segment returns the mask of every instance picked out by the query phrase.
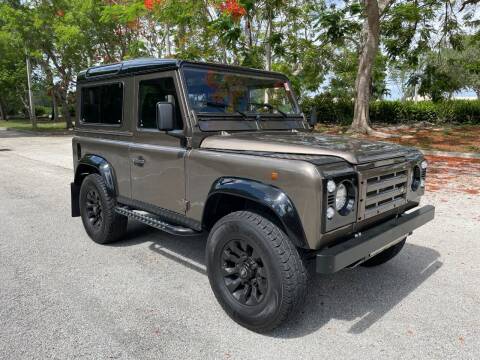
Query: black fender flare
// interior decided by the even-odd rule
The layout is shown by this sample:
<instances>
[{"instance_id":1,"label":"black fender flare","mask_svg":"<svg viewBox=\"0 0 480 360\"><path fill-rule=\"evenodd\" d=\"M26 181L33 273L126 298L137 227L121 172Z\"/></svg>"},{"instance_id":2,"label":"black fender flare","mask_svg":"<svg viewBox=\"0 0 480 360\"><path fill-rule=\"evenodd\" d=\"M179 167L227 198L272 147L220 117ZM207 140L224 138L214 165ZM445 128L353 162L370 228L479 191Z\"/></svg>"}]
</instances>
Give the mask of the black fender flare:
<instances>
[{"instance_id":1,"label":"black fender flare","mask_svg":"<svg viewBox=\"0 0 480 360\"><path fill-rule=\"evenodd\" d=\"M80 211L79 200L80 188L83 180L88 174L97 173L101 175L105 182L109 195L113 197L117 197L117 192L116 179L113 168L108 162L107 160L100 156L92 154L86 154L78 163L75 170L74 182L70 185L71 191L71 209L72 217L76 217L80 216Z\"/></svg>"},{"instance_id":2,"label":"black fender flare","mask_svg":"<svg viewBox=\"0 0 480 360\"><path fill-rule=\"evenodd\" d=\"M230 177L221 177L214 182L211 188L206 201L203 214L202 224L205 224L210 200L217 194L226 194L244 198L259 204L268 208L273 212L283 227L287 235L295 246L303 248L309 248L300 218L296 209L293 203L286 193L277 187L254 180L242 178Z\"/></svg>"},{"instance_id":3,"label":"black fender flare","mask_svg":"<svg viewBox=\"0 0 480 360\"><path fill-rule=\"evenodd\" d=\"M117 192L116 179L113 167L111 165L106 159L100 156L92 154L86 154L78 163L75 172L75 184L80 185L84 178L86 173L96 173L100 174L103 178L105 182L107 189L108 193L113 197L117 197Z\"/></svg>"}]
</instances>

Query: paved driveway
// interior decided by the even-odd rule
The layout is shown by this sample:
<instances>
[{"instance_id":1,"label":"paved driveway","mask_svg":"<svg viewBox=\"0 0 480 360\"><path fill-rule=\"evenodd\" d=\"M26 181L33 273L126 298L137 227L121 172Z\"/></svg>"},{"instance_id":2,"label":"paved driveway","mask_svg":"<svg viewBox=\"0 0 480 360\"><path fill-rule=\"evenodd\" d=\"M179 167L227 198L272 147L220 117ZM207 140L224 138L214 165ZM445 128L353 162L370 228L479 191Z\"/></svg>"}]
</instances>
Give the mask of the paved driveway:
<instances>
[{"instance_id":1,"label":"paved driveway","mask_svg":"<svg viewBox=\"0 0 480 360\"><path fill-rule=\"evenodd\" d=\"M114 245L100 247L88 239L79 218L70 218L69 186L72 176L70 137L32 137L0 130L0 359L76 358L101 359L189 358L196 359L290 359L393 358L418 359L479 358L480 348L480 196L470 192L454 191L480 176L476 171L464 172L457 185L444 192L440 189L427 195L424 202L437 205L436 220L415 232L399 256L386 265L374 269L359 268L330 275L313 275L304 311L298 318L269 335L258 335L238 326L224 314L210 290L204 264L204 238L176 238L130 222L126 239Z\"/></svg>"}]
</instances>

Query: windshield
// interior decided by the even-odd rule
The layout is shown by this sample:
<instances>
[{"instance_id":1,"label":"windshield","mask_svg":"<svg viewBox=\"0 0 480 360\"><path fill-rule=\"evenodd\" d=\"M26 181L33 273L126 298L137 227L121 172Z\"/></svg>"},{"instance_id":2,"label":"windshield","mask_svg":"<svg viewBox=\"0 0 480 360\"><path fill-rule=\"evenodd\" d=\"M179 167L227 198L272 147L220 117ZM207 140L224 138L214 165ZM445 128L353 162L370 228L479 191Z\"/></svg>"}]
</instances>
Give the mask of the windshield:
<instances>
[{"instance_id":1,"label":"windshield","mask_svg":"<svg viewBox=\"0 0 480 360\"><path fill-rule=\"evenodd\" d=\"M207 113L227 116L235 114L244 116L257 115L265 116L275 114L285 117L289 115L301 115L295 102L288 82L280 77L270 77L218 71L213 69L204 69L186 68L184 72L186 81L189 101L193 110L199 113Z\"/></svg>"}]
</instances>

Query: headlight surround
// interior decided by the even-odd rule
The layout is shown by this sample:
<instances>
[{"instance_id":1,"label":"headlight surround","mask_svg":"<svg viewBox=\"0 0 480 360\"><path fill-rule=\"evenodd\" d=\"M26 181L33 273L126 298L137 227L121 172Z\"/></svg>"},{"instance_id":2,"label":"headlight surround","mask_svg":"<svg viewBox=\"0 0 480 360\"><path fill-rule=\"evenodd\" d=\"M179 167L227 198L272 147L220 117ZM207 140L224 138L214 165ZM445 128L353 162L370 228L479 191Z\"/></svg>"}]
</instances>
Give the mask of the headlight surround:
<instances>
[{"instance_id":1,"label":"headlight surround","mask_svg":"<svg viewBox=\"0 0 480 360\"><path fill-rule=\"evenodd\" d=\"M421 184L422 179L421 176L422 172L421 171L420 166L416 165L417 166L414 166L412 173L411 186L411 190L415 192L416 191L418 190Z\"/></svg>"},{"instance_id":2,"label":"headlight surround","mask_svg":"<svg viewBox=\"0 0 480 360\"><path fill-rule=\"evenodd\" d=\"M355 203L355 199L356 195L355 188L352 182L348 180L343 180L337 187L337 189L335 201L335 205L337 213L343 216L347 215L353 210Z\"/></svg>"},{"instance_id":3,"label":"headlight surround","mask_svg":"<svg viewBox=\"0 0 480 360\"><path fill-rule=\"evenodd\" d=\"M356 172L350 171L334 177L325 179L323 185L324 192L323 195L323 210L322 233L325 233L341 227L355 222L357 215L357 208L356 204L358 196L358 191L357 184L358 180ZM335 185L334 191L332 193L333 185Z\"/></svg>"}]
</instances>

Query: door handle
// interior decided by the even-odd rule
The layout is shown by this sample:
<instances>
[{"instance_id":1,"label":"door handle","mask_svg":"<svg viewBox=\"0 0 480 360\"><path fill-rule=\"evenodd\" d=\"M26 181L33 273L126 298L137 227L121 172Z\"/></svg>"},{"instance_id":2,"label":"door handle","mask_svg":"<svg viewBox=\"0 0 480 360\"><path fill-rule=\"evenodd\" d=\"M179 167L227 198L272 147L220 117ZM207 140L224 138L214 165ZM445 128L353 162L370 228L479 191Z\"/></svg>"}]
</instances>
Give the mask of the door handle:
<instances>
[{"instance_id":1,"label":"door handle","mask_svg":"<svg viewBox=\"0 0 480 360\"><path fill-rule=\"evenodd\" d=\"M145 159L144 158L140 156L140 157L133 159L133 161L134 165L142 167L145 163Z\"/></svg>"}]
</instances>

